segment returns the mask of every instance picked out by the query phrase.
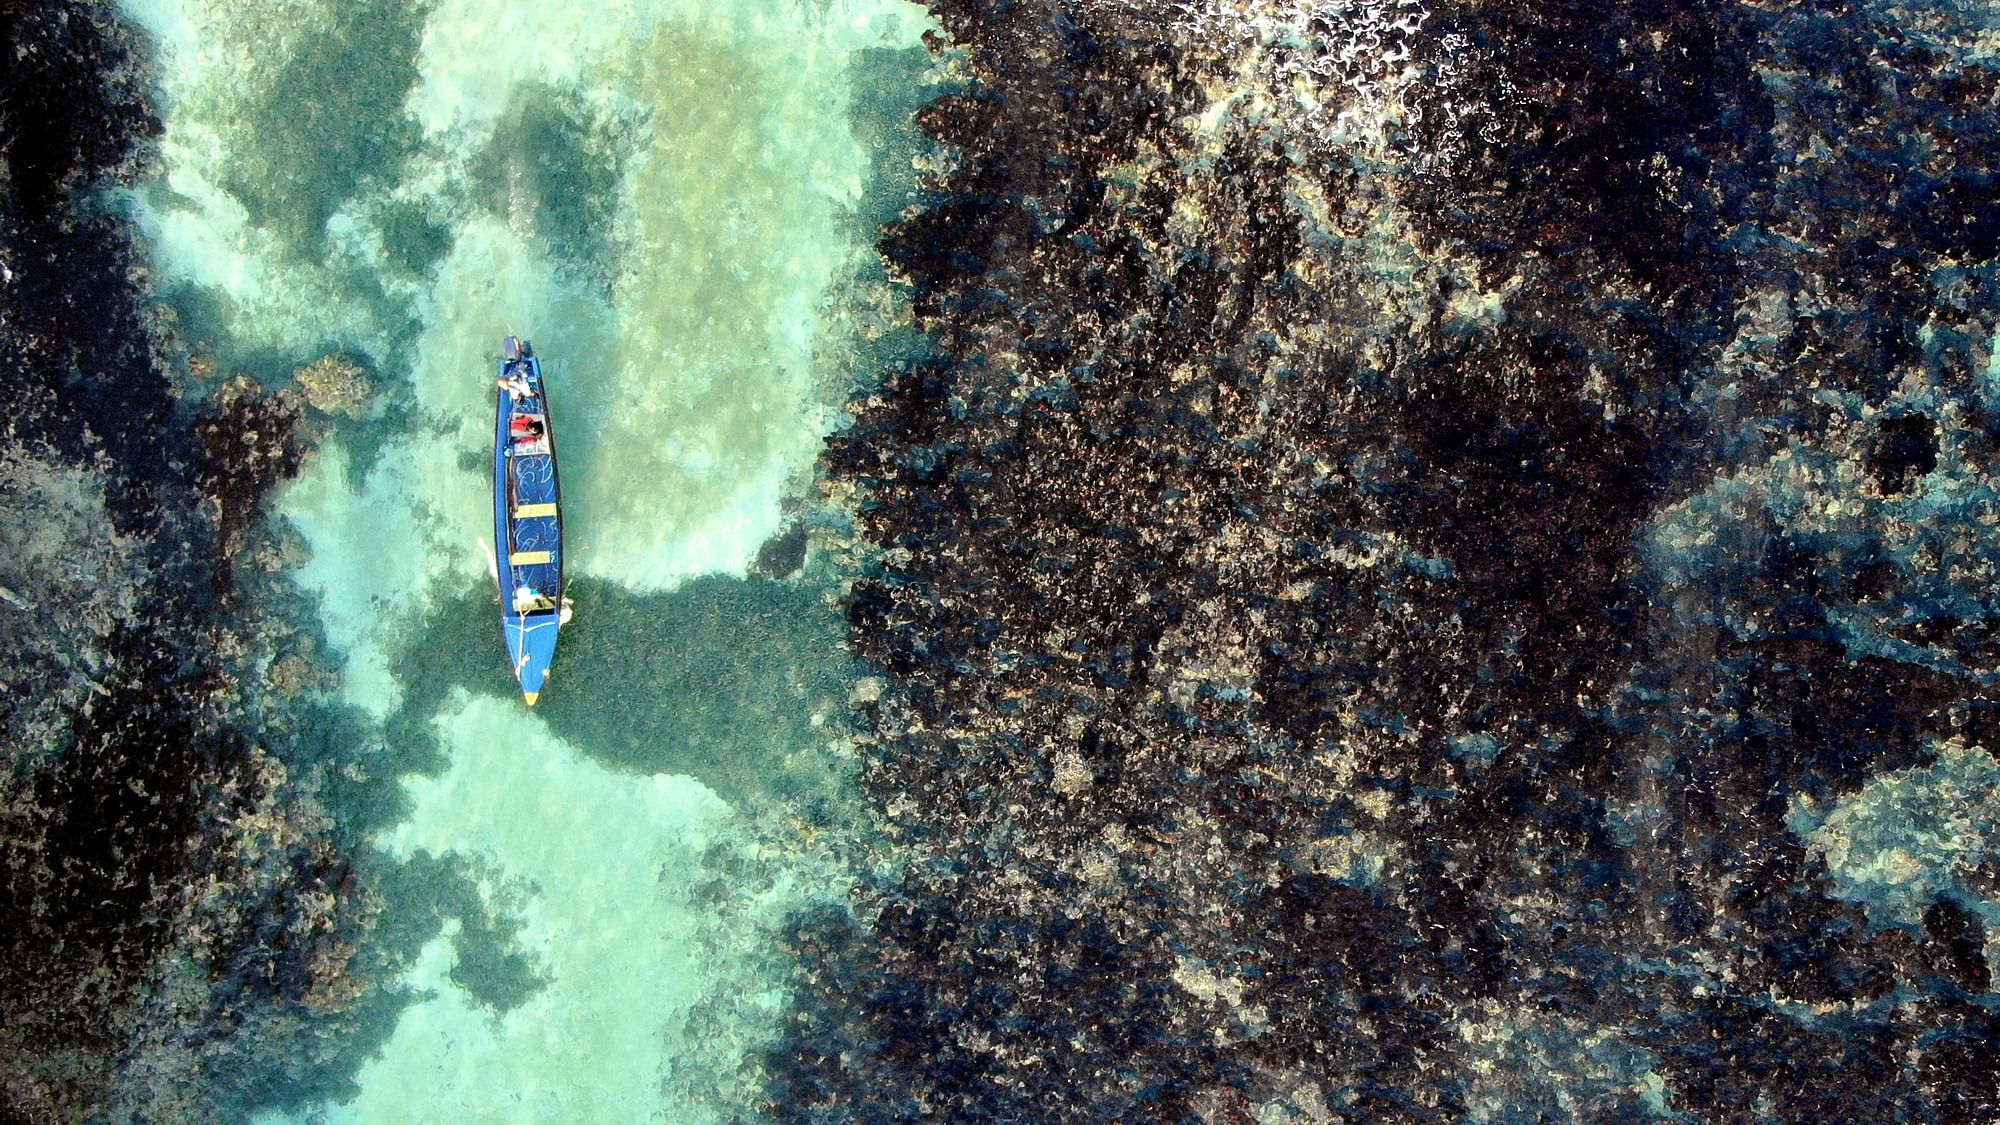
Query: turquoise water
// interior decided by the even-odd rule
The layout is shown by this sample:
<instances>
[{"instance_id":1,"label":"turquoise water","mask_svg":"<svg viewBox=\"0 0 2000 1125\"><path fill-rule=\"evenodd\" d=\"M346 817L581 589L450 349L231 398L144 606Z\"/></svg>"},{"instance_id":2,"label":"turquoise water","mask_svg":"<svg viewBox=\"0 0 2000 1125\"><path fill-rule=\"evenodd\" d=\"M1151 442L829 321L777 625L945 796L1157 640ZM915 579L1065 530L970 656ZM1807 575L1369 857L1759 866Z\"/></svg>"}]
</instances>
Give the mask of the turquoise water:
<instances>
[{"instance_id":1,"label":"turquoise water","mask_svg":"<svg viewBox=\"0 0 2000 1125\"><path fill-rule=\"evenodd\" d=\"M869 348L901 315L872 262L873 214L908 170L906 98L925 64L922 9L893 0L707 5L661 0L601 4L130 0L126 10L157 38L166 132L160 180L132 203L155 249L158 295L179 316L195 396L234 373L289 388L304 365L334 354L360 372L359 404L316 396L314 458L269 514L302 548L286 580L318 601L316 628L341 669L324 702L353 717L349 738L372 748L328 790L370 810L366 863L417 890L380 896L372 926L387 934L443 922L373 988L401 994L392 1030L337 1095L262 1110L268 1121L723 1120L743 1116L761 1096L755 1056L783 1006L789 966L773 935L788 911L843 895L861 866L877 863L850 788L845 700L855 681L836 602L856 561L841 548L842 513L815 493L813 461L852 384L870 374ZM556 396L577 613L542 708L527 712L511 692L491 608L485 454L497 343L509 331L534 340ZM803 569L753 577L760 548L793 525L809 529Z\"/></svg>"}]
</instances>

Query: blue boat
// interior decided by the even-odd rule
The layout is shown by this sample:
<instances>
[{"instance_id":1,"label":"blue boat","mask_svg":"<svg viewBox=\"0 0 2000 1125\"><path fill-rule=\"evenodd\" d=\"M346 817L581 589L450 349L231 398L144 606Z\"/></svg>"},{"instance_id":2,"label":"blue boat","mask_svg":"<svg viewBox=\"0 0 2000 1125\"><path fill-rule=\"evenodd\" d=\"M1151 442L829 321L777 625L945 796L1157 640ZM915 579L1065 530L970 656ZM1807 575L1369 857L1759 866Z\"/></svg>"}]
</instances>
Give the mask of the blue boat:
<instances>
[{"instance_id":1,"label":"blue boat","mask_svg":"<svg viewBox=\"0 0 2000 1125\"><path fill-rule=\"evenodd\" d=\"M495 575L499 586L506 650L526 703L533 707L547 684L560 630L571 614L563 592L563 560L560 494L549 402L539 362L528 342L509 335L503 342L494 451Z\"/></svg>"}]
</instances>

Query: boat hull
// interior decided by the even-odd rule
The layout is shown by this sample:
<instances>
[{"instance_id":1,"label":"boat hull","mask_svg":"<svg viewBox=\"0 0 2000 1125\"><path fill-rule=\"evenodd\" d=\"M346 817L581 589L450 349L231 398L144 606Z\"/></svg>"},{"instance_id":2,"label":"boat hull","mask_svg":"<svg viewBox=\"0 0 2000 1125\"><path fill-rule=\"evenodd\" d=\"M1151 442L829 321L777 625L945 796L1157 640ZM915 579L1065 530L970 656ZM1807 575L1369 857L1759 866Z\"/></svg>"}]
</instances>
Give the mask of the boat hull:
<instances>
[{"instance_id":1,"label":"boat hull","mask_svg":"<svg viewBox=\"0 0 2000 1125\"><path fill-rule=\"evenodd\" d=\"M551 412L539 362L526 342L508 337L500 364L493 463L494 478L495 570L501 601L502 630L507 655L525 701L532 707L548 683L562 623L563 562L561 503Z\"/></svg>"}]
</instances>

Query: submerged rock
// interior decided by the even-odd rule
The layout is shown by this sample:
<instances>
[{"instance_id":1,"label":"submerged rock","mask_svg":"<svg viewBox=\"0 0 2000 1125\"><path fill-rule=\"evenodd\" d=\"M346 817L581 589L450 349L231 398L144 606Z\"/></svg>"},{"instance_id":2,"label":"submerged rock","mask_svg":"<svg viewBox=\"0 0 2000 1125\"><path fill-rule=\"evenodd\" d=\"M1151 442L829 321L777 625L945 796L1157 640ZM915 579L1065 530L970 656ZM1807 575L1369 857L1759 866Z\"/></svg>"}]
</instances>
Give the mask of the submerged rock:
<instances>
[{"instance_id":1,"label":"submerged rock","mask_svg":"<svg viewBox=\"0 0 2000 1125\"><path fill-rule=\"evenodd\" d=\"M312 407L324 414L358 418L367 415L374 386L367 373L361 365L345 355L331 354L294 371L294 376L300 385L306 400Z\"/></svg>"}]
</instances>

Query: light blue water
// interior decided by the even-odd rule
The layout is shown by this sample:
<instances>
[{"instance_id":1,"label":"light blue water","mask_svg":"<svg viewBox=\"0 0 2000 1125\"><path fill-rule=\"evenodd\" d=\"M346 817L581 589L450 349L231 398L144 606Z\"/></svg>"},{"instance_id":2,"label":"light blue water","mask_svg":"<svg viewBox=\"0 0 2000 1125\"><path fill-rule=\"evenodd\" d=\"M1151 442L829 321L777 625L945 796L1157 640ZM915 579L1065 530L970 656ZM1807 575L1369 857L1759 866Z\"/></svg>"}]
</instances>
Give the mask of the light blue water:
<instances>
[{"instance_id":1,"label":"light blue water","mask_svg":"<svg viewBox=\"0 0 2000 1125\"><path fill-rule=\"evenodd\" d=\"M868 853L845 780L847 664L836 600L853 562L838 544L839 511L815 498L812 464L848 387L868 373L868 340L895 326L895 296L873 282L867 191L908 157L869 150L851 124L888 109L865 102L921 67L922 9L894 0L702 5L680 0L599 3L130 0L126 9L158 38L166 125L163 180L134 203L156 250L159 293L179 314L197 361L189 392L238 371L283 387L299 366L336 351L360 362L371 392L361 417L320 416L316 456L271 513L306 545L288 579L319 600L318 630L343 663L333 701L350 708L372 765L345 765L332 789L394 808L366 844L378 869L457 872L479 901L456 909L394 972L413 998L344 1094L265 1117L379 1121L731 1119L759 1099L755 1049L770 1037L788 969L772 933L788 910L842 894ZM541 710L529 713L507 690L484 548L492 361L505 332L533 339L554 390L578 614ZM807 569L783 582L744 578L758 551L791 517L817 526ZM412 910L408 895L383 897L381 911Z\"/></svg>"}]
</instances>

